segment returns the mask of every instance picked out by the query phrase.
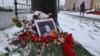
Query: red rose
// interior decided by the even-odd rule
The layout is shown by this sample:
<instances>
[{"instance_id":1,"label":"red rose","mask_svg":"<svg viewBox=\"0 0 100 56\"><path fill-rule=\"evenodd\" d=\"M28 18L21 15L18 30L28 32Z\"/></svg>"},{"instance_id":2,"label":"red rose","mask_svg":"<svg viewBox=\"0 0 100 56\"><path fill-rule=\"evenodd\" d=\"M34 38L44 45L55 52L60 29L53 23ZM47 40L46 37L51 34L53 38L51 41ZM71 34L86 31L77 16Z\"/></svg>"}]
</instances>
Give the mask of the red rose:
<instances>
[{"instance_id":1,"label":"red rose","mask_svg":"<svg viewBox=\"0 0 100 56\"><path fill-rule=\"evenodd\" d=\"M63 52L64 52L64 56L76 56L76 55L73 51L72 49L73 45L73 39L72 34L69 34L65 36L65 40L62 46Z\"/></svg>"}]
</instances>

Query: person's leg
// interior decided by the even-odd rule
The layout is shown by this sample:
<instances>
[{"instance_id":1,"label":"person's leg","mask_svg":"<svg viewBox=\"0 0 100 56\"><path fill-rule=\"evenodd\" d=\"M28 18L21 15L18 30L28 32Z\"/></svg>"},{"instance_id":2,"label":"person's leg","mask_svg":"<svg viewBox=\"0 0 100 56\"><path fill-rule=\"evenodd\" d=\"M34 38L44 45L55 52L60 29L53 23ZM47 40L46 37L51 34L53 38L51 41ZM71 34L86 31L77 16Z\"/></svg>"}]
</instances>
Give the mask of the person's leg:
<instances>
[{"instance_id":1,"label":"person's leg","mask_svg":"<svg viewBox=\"0 0 100 56\"><path fill-rule=\"evenodd\" d=\"M82 13L82 9L80 9L80 17Z\"/></svg>"},{"instance_id":2,"label":"person's leg","mask_svg":"<svg viewBox=\"0 0 100 56\"><path fill-rule=\"evenodd\" d=\"M84 15L84 10L83 12L83 17Z\"/></svg>"},{"instance_id":3,"label":"person's leg","mask_svg":"<svg viewBox=\"0 0 100 56\"><path fill-rule=\"evenodd\" d=\"M81 10L80 12L80 17L81 15Z\"/></svg>"}]
</instances>

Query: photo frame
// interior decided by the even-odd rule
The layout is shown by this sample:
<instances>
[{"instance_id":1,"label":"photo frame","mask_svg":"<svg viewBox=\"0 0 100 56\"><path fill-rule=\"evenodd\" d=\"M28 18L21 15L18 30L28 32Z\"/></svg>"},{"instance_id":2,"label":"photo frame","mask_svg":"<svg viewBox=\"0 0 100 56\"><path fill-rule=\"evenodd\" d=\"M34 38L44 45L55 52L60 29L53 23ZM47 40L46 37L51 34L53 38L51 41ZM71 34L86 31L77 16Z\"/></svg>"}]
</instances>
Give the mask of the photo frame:
<instances>
[{"instance_id":1,"label":"photo frame","mask_svg":"<svg viewBox=\"0 0 100 56\"><path fill-rule=\"evenodd\" d=\"M44 36L45 37L46 36L46 32L47 32L47 34L50 34L50 33L53 29L58 30L56 29L56 26L54 21L53 18L49 18L49 19L41 19L41 20L36 20L34 21L37 29L37 32L38 32L39 36ZM50 32L49 32L50 31ZM49 32L49 33L48 32Z\"/></svg>"}]
</instances>

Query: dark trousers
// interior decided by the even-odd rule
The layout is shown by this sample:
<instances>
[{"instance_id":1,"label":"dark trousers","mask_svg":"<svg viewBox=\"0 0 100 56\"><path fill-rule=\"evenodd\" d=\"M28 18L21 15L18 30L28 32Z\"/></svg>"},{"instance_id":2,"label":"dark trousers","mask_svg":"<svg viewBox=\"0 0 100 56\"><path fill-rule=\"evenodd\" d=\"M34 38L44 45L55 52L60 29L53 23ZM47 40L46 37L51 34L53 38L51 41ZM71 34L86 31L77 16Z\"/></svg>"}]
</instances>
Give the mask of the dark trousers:
<instances>
[{"instance_id":1,"label":"dark trousers","mask_svg":"<svg viewBox=\"0 0 100 56\"><path fill-rule=\"evenodd\" d=\"M85 10L80 10L80 17L82 12L82 16L84 16Z\"/></svg>"}]
</instances>

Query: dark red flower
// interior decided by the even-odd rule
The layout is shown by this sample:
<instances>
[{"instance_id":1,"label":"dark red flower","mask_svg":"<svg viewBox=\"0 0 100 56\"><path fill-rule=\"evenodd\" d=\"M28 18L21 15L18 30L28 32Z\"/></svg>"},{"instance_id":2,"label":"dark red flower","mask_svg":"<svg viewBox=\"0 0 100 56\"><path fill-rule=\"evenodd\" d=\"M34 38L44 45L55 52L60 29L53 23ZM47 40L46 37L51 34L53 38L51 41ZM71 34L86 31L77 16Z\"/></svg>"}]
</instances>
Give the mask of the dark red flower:
<instances>
[{"instance_id":1,"label":"dark red flower","mask_svg":"<svg viewBox=\"0 0 100 56\"><path fill-rule=\"evenodd\" d=\"M13 45L14 44L15 45L20 44L21 41L19 40L14 40L10 42L9 45Z\"/></svg>"},{"instance_id":2,"label":"dark red flower","mask_svg":"<svg viewBox=\"0 0 100 56\"><path fill-rule=\"evenodd\" d=\"M51 36L50 35L46 35L48 36L44 37L43 43L48 44L50 39L51 39Z\"/></svg>"},{"instance_id":3,"label":"dark red flower","mask_svg":"<svg viewBox=\"0 0 100 56\"><path fill-rule=\"evenodd\" d=\"M73 52L72 48L69 48L71 47L66 44L63 44L62 47L64 54L64 56L76 56L75 52Z\"/></svg>"},{"instance_id":4,"label":"dark red flower","mask_svg":"<svg viewBox=\"0 0 100 56\"><path fill-rule=\"evenodd\" d=\"M65 40L64 43L65 43L71 47L72 49L73 45L73 39L72 34L69 34L65 36Z\"/></svg>"},{"instance_id":5,"label":"dark red flower","mask_svg":"<svg viewBox=\"0 0 100 56\"><path fill-rule=\"evenodd\" d=\"M41 41L41 43L44 39L44 37L43 36L39 36L39 41Z\"/></svg>"},{"instance_id":6,"label":"dark red flower","mask_svg":"<svg viewBox=\"0 0 100 56\"><path fill-rule=\"evenodd\" d=\"M22 22L25 24L27 24L29 21L25 19L24 18Z\"/></svg>"},{"instance_id":7,"label":"dark red flower","mask_svg":"<svg viewBox=\"0 0 100 56\"><path fill-rule=\"evenodd\" d=\"M31 34L31 31L27 30L23 33L29 36L31 36L32 32Z\"/></svg>"},{"instance_id":8,"label":"dark red flower","mask_svg":"<svg viewBox=\"0 0 100 56\"><path fill-rule=\"evenodd\" d=\"M32 25L32 29L36 30L36 25Z\"/></svg>"},{"instance_id":9,"label":"dark red flower","mask_svg":"<svg viewBox=\"0 0 100 56\"><path fill-rule=\"evenodd\" d=\"M18 36L18 40L24 40L28 38L29 37L25 34L21 34Z\"/></svg>"},{"instance_id":10,"label":"dark red flower","mask_svg":"<svg viewBox=\"0 0 100 56\"><path fill-rule=\"evenodd\" d=\"M75 51L74 53L72 49L73 45L73 39L72 34L69 34L65 36L65 40L62 46L63 52L64 52L64 56L76 56Z\"/></svg>"},{"instance_id":11,"label":"dark red flower","mask_svg":"<svg viewBox=\"0 0 100 56\"><path fill-rule=\"evenodd\" d=\"M33 34L31 36L32 41L35 41L36 36Z\"/></svg>"},{"instance_id":12,"label":"dark red flower","mask_svg":"<svg viewBox=\"0 0 100 56\"><path fill-rule=\"evenodd\" d=\"M32 40L33 42L37 42L39 38L39 36L32 34Z\"/></svg>"}]
</instances>

